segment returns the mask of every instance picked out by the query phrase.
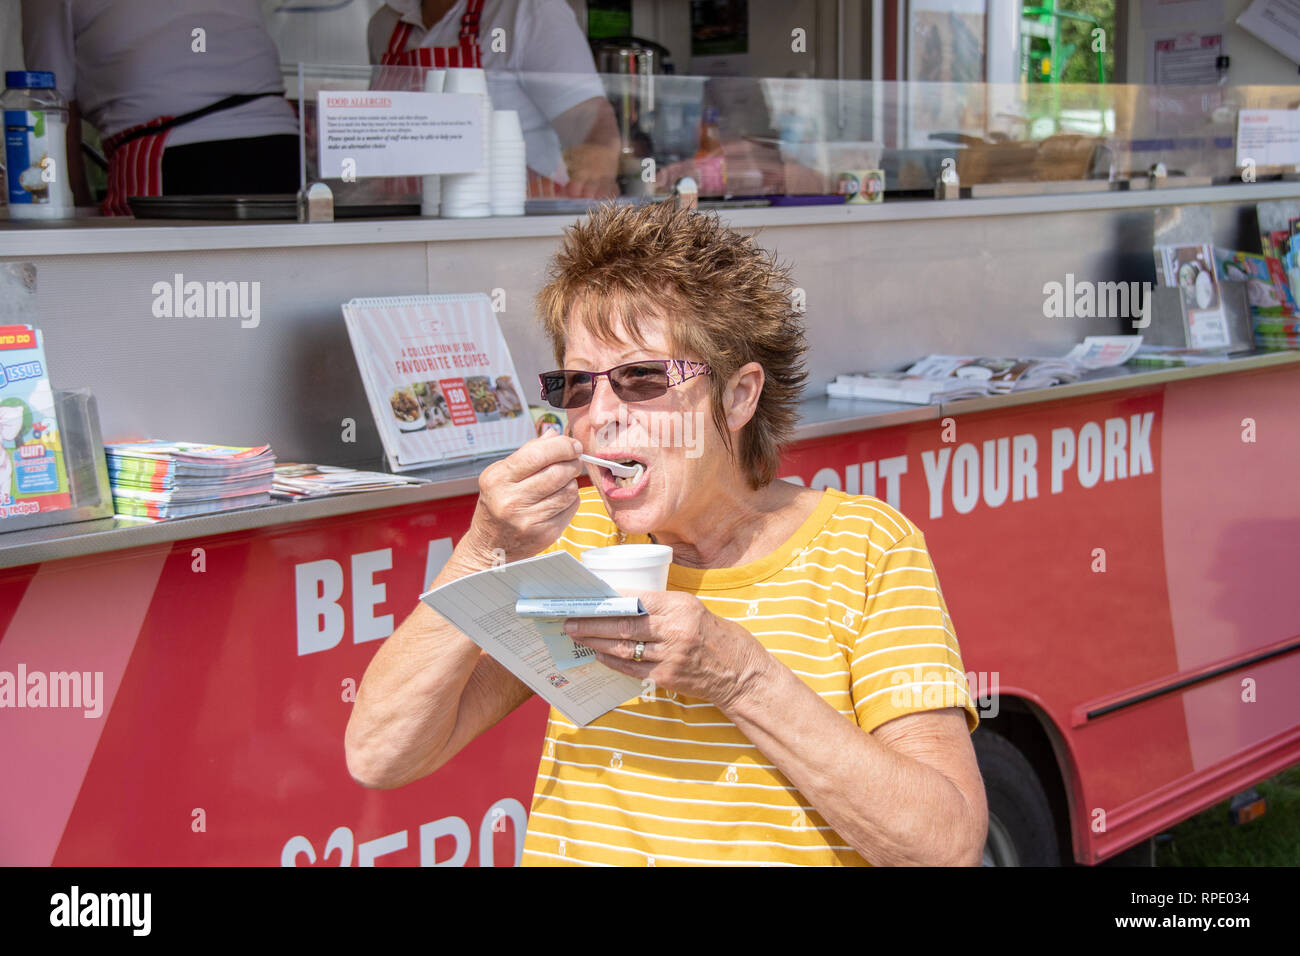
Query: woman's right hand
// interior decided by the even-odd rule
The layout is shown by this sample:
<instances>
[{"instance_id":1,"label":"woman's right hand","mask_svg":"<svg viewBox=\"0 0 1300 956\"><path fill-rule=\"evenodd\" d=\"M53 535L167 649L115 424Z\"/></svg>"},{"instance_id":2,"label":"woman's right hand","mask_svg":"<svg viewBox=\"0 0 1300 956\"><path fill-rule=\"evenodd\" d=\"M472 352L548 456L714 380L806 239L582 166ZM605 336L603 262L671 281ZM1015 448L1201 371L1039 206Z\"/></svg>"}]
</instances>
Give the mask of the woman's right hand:
<instances>
[{"instance_id":1,"label":"woman's right hand","mask_svg":"<svg viewBox=\"0 0 1300 956\"><path fill-rule=\"evenodd\" d=\"M583 448L577 440L562 435L548 434L527 442L511 455L486 467L479 477L479 496L469 534L480 563L491 565L501 560L514 561L533 556L556 541L580 506L577 478L586 471L578 456Z\"/></svg>"},{"instance_id":2,"label":"woman's right hand","mask_svg":"<svg viewBox=\"0 0 1300 956\"><path fill-rule=\"evenodd\" d=\"M531 690L423 601L377 650L366 670L344 735L347 766L354 778L368 787L395 788L427 775L445 763L470 742L532 696ZM428 587L434 588L500 563L530 557L551 545L565 529L580 504L576 478L583 472L578 441L562 435L551 434L529 441L511 455L484 468L479 479L480 492L471 526Z\"/></svg>"}]
</instances>

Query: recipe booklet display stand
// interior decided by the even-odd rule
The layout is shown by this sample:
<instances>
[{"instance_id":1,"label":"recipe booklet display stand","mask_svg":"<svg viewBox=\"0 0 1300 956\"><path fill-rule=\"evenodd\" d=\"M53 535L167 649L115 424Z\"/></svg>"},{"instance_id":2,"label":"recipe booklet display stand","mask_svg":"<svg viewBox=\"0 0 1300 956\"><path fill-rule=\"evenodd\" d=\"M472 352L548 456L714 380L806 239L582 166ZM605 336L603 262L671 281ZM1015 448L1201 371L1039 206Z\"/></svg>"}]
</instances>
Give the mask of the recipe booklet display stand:
<instances>
[{"instance_id":1,"label":"recipe booklet display stand","mask_svg":"<svg viewBox=\"0 0 1300 956\"><path fill-rule=\"evenodd\" d=\"M533 436L533 425L514 364L488 295L477 293L353 299L342 306L347 329L390 472L400 472L512 451Z\"/></svg>"},{"instance_id":2,"label":"recipe booklet display stand","mask_svg":"<svg viewBox=\"0 0 1300 956\"><path fill-rule=\"evenodd\" d=\"M95 399L88 389L57 390L53 392L55 414L70 496L70 504L56 509L29 514L10 515L0 518L0 533L114 517L112 495Z\"/></svg>"},{"instance_id":3,"label":"recipe booklet display stand","mask_svg":"<svg viewBox=\"0 0 1300 956\"><path fill-rule=\"evenodd\" d=\"M1182 349L1196 349L1200 347L1193 332L1193 317L1181 289L1161 286L1154 288L1148 302L1150 326L1142 330L1144 344ZM1253 330L1246 282L1220 279L1218 284L1227 331L1227 341L1218 346L1228 353L1251 351L1254 347Z\"/></svg>"}]
</instances>

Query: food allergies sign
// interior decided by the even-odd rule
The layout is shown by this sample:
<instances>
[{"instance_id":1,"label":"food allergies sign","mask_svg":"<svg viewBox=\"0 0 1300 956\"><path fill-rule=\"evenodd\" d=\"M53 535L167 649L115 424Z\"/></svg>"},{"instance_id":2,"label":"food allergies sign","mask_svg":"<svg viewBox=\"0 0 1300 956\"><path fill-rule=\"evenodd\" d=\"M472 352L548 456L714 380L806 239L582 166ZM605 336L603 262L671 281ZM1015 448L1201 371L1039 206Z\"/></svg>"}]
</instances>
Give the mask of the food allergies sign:
<instances>
[{"instance_id":1,"label":"food allergies sign","mask_svg":"<svg viewBox=\"0 0 1300 956\"><path fill-rule=\"evenodd\" d=\"M429 175L480 171L483 165L482 98L476 95L385 91L320 91L317 104L318 116L319 171L322 178L351 180L366 177Z\"/></svg>"}]
</instances>

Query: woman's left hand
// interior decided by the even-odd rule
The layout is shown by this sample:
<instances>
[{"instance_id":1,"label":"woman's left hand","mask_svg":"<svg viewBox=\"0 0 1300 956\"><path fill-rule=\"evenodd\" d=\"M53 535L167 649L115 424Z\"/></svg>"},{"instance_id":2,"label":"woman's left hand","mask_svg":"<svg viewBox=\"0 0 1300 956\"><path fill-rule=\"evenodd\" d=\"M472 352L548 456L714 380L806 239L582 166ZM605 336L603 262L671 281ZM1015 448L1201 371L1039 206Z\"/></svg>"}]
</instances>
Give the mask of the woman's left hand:
<instances>
[{"instance_id":1,"label":"woman's left hand","mask_svg":"<svg viewBox=\"0 0 1300 956\"><path fill-rule=\"evenodd\" d=\"M614 670L681 694L724 707L741 695L768 662L766 649L742 626L711 613L696 596L681 592L628 592L628 596L638 596L649 614L643 616L608 618L570 618L565 621L565 631L574 641L596 650L598 660ZM637 643L645 643L641 662L633 660Z\"/></svg>"}]
</instances>

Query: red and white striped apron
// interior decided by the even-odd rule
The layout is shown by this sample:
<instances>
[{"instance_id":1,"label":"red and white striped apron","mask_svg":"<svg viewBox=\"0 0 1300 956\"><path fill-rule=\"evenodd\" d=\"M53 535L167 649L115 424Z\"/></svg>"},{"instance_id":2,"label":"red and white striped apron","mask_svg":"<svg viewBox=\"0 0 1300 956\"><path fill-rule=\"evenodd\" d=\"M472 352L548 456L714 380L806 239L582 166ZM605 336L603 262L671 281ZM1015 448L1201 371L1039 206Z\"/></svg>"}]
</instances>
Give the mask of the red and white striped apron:
<instances>
[{"instance_id":1,"label":"red and white striped apron","mask_svg":"<svg viewBox=\"0 0 1300 956\"><path fill-rule=\"evenodd\" d=\"M438 69L455 68L483 68L481 50L478 41L479 21L484 0L469 0L465 14L461 18L459 41L456 46L436 47L420 47L410 50L406 50L412 31L412 25L399 20L390 36L388 46L379 63L386 66L434 68Z\"/></svg>"},{"instance_id":2,"label":"red and white striped apron","mask_svg":"<svg viewBox=\"0 0 1300 956\"><path fill-rule=\"evenodd\" d=\"M427 69L468 68L483 68L479 34L479 24L484 0L469 0L466 11L461 18L458 44L454 46L406 48L411 39L412 25L399 20L391 35L385 52L380 59L380 65L386 67L418 67L420 72L409 70L380 70L374 85L375 89L423 91ZM553 198L564 194L553 179L539 174L528 168L528 198ZM409 179L394 187L403 192L419 192L419 179Z\"/></svg>"},{"instance_id":3,"label":"red and white striped apron","mask_svg":"<svg viewBox=\"0 0 1300 956\"><path fill-rule=\"evenodd\" d=\"M268 91L262 93L230 95L199 109L177 116L164 115L121 131L103 140L102 146L109 162L107 192L100 209L105 216L128 216L132 214L127 199L133 196L159 196L163 195L162 168L166 139L171 129L208 115L268 96L283 97L283 91ZM157 132L143 132L157 127Z\"/></svg>"},{"instance_id":4,"label":"red and white striped apron","mask_svg":"<svg viewBox=\"0 0 1300 956\"><path fill-rule=\"evenodd\" d=\"M172 120L172 116L160 116L146 123L129 128L103 140L102 145L109 163L106 196L100 208L104 216L128 216L132 214L127 201L130 196L162 196L162 158L169 129L128 139L139 130L159 126Z\"/></svg>"}]
</instances>

